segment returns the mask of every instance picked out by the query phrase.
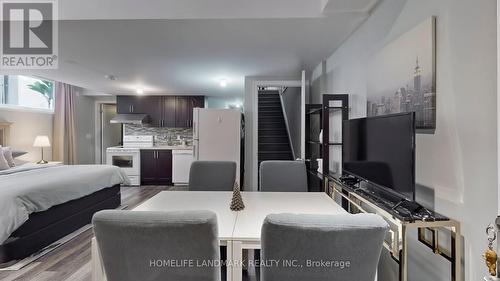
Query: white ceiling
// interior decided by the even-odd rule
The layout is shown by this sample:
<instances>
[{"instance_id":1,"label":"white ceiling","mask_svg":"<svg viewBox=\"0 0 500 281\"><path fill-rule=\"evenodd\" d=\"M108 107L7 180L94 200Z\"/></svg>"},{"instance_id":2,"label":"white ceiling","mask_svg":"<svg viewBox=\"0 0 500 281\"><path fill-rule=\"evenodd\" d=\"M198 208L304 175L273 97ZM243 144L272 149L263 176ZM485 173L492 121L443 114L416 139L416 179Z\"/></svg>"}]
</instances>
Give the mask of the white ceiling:
<instances>
[{"instance_id":1,"label":"white ceiling","mask_svg":"<svg viewBox=\"0 0 500 281\"><path fill-rule=\"evenodd\" d=\"M65 0L59 2L60 20L131 19L234 19L287 18L307 18L323 16L325 9L331 12L367 12L376 0L84 0Z\"/></svg>"},{"instance_id":2,"label":"white ceiling","mask_svg":"<svg viewBox=\"0 0 500 281\"><path fill-rule=\"evenodd\" d=\"M88 0L84 1L78 0L66 0L58 2L62 20L113 19L196 19L255 18L292 18L315 17L320 16L322 12L323 0L141 0Z\"/></svg>"},{"instance_id":3,"label":"white ceiling","mask_svg":"<svg viewBox=\"0 0 500 281\"><path fill-rule=\"evenodd\" d=\"M59 22L59 69L55 70L16 72L24 75L31 74L69 83L100 93L123 94L133 94L137 88L143 88L146 94L202 94L212 96L230 96L243 95L244 76L298 76L302 69L310 71L324 58L333 52L366 18L374 0L352 0L353 6L348 8L346 0L335 0L345 12L335 13L332 1L318 0L189 0L176 1L170 0L89 0L83 1L65 0L59 1L61 17L67 20ZM228 80L228 86L222 89L217 82L223 78ZM115 81L105 80L106 73L118 77ZM115 20L99 20L105 18ZM365 7L359 2L364 1Z\"/></svg>"},{"instance_id":4,"label":"white ceiling","mask_svg":"<svg viewBox=\"0 0 500 281\"><path fill-rule=\"evenodd\" d=\"M326 2L323 8L323 13L326 14L335 13L358 12L370 12L373 7L377 4L378 0L331 0Z\"/></svg>"}]
</instances>

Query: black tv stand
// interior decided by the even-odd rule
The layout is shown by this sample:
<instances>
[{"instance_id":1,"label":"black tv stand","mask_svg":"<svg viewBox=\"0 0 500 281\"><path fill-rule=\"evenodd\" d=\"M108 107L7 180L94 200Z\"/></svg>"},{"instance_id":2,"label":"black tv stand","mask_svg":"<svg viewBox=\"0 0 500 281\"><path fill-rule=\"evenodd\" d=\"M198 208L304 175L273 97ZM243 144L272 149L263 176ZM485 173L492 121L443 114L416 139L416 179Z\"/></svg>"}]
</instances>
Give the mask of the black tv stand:
<instances>
[{"instance_id":1,"label":"black tv stand","mask_svg":"<svg viewBox=\"0 0 500 281\"><path fill-rule=\"evenodd\" d=\"M411 201L407 199L401 199L401 201L396 204L392 209L392 210L397 211L401 209L403 209L407 211L412 214L414 214L418 213L423 210L424 211L428 212L423 206L418 203L414 201Z\"/></svg>"},{"instance_id":2,"label":"black tv stand","mask_svg":"<svg viewBox=\"0 0 500 281\"><path fill-rule=\"evenodd\" d=\"M349 176L342 176L338 179L343 183L347 185L354 186L360 183L361 181L361 180L355 177Z\"/></svg>"},{"instance_id":3,"label":"black tv stand","mask_svg":"<svg viewBox=\"0 0 500 281\"><path fill-rule=\"evenodd\" d=\"M374 204L388 212L402 221L414 222L419 221L446 221L450 219L426 208L417 202L400 196L392 195L383 190L379 190L372 184L363 181L356 177L348 175L337 178L337 180L345 187L343 190L349 189L350 191L362 196L370 201Z\"/></svg>"},{"instance_id":4,"label":"black tv stand","mask_svg":"<svg viewBox=\"0 0 500 281\"><path fill-rule=\"evenodd\" d=\"M417 221L434 221L438 220L445 221L450 219L439 215L437 217L434 212L427 209L415 201L411 201L406 199L403 199L395 205L392 209L394 212L399 213L403 215L407 214L410 218L410 221L414 222Z\"/></svg>"}]
</instances>

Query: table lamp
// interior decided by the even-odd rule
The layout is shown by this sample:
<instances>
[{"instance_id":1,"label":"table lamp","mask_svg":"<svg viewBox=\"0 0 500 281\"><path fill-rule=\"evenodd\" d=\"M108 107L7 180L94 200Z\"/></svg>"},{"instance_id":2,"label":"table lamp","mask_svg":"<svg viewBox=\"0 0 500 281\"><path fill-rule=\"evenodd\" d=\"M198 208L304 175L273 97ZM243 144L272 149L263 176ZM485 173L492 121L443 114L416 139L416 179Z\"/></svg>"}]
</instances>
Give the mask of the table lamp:
<instances>
[{"instance_id":1,"label":"table lamp","mask_svg":"<svg viewBox=\"0 0 500 281\"><path fill-rule=\"evenodd\" d=\"M42 150L46 147L51 147L50 141L48 136L37 136L35 139L33 146L41 148L42 156L42 160L36 163L39 164L47 164L48 162L44 160L44 150Z\"/></svg>"}]
</instances>

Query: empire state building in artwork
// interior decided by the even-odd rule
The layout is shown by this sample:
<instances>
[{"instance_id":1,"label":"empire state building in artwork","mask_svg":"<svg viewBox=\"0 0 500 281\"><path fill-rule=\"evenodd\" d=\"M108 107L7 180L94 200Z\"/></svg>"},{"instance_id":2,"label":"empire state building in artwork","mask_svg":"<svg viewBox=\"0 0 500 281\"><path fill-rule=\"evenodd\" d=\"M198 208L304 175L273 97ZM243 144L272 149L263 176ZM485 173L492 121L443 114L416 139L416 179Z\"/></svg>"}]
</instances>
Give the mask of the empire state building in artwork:
<instances>
[{"instance_id":1,"label":"empire state building in artwork","mask_svg":"<svg viewBox=\"0 0 500 281\"><path fill-rule=\"evenodd\" d=\"M414 83L413 81L414 86L415 100L414 99L413 109L416 113L417 126L422 126L423 124L421 123L423 119L423 103L422 80L422 71L419 65L418 58L418 56L416 60L416 65L414 75Z\"/></svg>"},{"instance_id":2,"label":"empire state building in artwork","mask_svg":"<svg viewBox=\"0 0 500 281\"><path fill-rule=\"evenodd\" d=\"M414 111L416 115L416 126L420 129L430 129L435 128L435 93L432 80L432 77L428 77L428 82L425 84L424 70L419 63L419 59L417 56L415 64L412 70L413 74L413 81L408 81L407 85L402 85L391 94L383 95L377 100L368 100L367 109L368 116L373 116L391 114L405 112L410 112ZM408 86L412 83L412 87Z\"/></svg>"}]
</instances>

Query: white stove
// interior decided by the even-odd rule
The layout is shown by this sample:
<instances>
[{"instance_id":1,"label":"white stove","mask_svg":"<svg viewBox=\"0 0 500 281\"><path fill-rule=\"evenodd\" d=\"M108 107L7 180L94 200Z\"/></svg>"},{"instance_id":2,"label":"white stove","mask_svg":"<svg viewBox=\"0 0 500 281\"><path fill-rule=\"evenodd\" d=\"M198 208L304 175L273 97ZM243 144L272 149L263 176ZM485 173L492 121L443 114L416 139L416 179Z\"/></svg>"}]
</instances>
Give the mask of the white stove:
<instances>
[{"instance_id":1,"label":"white stove","mask_svg":"<svg viewBox=\"0 0 500 281\"><path fill-rule=\"evenodd\" d=\"M126 173L130 180L132 186L140 186L141 180L140 150L142 148L154 147L154 136L123 136L123 146L120 146L107 148L107 165L113 165L119 167Z\"/></svg>"}]
</instances>

